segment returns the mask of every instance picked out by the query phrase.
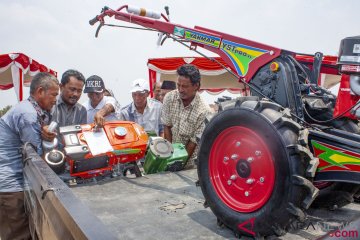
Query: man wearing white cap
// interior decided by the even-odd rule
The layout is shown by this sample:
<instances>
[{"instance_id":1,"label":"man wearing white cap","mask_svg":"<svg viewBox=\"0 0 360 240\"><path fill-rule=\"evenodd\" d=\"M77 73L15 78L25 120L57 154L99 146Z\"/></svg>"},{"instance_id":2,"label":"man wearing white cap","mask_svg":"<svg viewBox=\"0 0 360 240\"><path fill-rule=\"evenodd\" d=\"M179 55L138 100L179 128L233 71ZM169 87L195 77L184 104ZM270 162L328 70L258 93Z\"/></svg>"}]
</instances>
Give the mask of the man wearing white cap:
<instances>
[{"instance_id":1,"label":"man wearing white cap","mask_svg":"<svg viewBox=\"0 0 360 240\"><path fill-rule=\"evenodd\" d=\"M85 85L84 93L87 93L89 99L83 104L87 111L87 123L92 123L94 122L97 127L102 127L106 121L119 120L116 116L116 111L120 111L116 102L115 98L107 96L104 96L105 86L102 78L96 75L92 75L86 80Z\"/></svg>"},{"instance_id":2,"label":"man wearing white cap","mask_svg":"<svg viewBox=\"0 0 360 240\"><path fill-rule=\"evenodd\" d=\"M146 132L151 133L155 133L159 136L163 136L163 126L161 120L161 113L162 105L158 100L148 98L149 94L149 85L147 80L141 79L135 79L132 84L131 95L132 93L133 102L123 108L120 112L121 120L132 121L137 123L143 127Z\"/></svg>"}]
</instances>

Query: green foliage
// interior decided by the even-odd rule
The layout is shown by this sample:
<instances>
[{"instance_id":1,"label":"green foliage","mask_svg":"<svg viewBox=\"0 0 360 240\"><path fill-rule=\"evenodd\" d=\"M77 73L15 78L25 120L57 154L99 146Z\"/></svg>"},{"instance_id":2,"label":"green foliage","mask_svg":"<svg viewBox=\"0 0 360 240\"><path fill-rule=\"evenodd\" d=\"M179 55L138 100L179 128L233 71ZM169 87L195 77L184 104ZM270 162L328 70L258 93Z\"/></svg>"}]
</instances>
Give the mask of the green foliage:
<instances>
[{"instance_id":1,"label":"green foliage","mask_svg":"<svg viewBox=\"0 0 360 240\"><path fill-rule=\"evenodd\" d=\"M1 117L6 114L6 113L11 107L11 105L9 105L4 108L0 110L0 117Z\"/></svg>"}]
</instances>

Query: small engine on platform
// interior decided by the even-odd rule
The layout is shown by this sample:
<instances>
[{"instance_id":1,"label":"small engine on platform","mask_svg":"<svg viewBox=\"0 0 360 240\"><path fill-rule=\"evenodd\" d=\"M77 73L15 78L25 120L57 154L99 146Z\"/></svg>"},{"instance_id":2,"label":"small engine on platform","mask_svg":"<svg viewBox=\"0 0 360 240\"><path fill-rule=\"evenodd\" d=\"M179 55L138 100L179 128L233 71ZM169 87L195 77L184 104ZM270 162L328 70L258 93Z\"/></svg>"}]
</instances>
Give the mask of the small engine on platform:
<instances>
[{"instance_id":1,"label":"small engine on platform","mask_svg":"<svg viewBox=\"0 0 360 240\"><path fill-rule=\"evenodd\" d=\"M150 138L149 144L147 152L145 159L144 166L145 173L150 174L165 171L178 171L183 169L186 164L188 158L188 154L184 145L180 143L174 143L172 144L167 140L160 137Z\"/></svg>"},{"instance_id":2,"label":"small engine on platform","mask_svg":"<svg viewBox=\"0 0 360 240\"><path fill-rule=\"evenodd\" d=\"M70 168L70 176L77 177L85 179L113 173L118 165L137 161L143 158L145 154L148 140L148 136L141 126L133 122L121 121L107 122L103 128L96 129L92 124L67 126L60 128L60 134L63 139L65 156Z\"/></svg>"},{"instance_id":3,"label":"small engine on platform","mask_svg":"<svg viewBox=\"0 0 360 240\"><path fill-rule=\"evenodd\" d=\"M62 141L64 147L62 151L55 149L56 145L48 143L47 152L45 156L45 160L55 173L59 174L65 180L67 175L71 180L75 178L82 179L87 179L105 176L112 176L125 175L128 170L137 176L142 176L143 173L150 174L165 171L178 171L183 169L187 162L188 156L185 146L179 143L172 144L161 137L149 137L142 127L134 122L124 121L106 122L103 128L95 128L93 124L75 125L60 127L59 131Z\"/></svg>"}]
</instances>

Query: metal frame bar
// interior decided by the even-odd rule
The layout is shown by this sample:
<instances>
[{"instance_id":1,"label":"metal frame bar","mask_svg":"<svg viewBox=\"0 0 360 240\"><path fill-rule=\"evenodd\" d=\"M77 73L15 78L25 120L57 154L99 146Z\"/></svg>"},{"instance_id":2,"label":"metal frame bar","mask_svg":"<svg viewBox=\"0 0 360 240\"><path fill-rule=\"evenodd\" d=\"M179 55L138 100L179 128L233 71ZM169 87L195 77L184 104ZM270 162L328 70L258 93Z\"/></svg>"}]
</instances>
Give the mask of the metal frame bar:
<instances>
[{"instance_id":1,"label":"metal frame bar","mask_svg":"<svg viewBox=\"0 0 360 240\"><path fill-rule=\"evenodd\" d=\"M72 192L66 184L55 174L41 157L37 154L32 145L25 144L23 150L23 154L25 186L25 203L27 211L29 211L30 224L33 228L33 238L35 234L40 239L103 239L117 239L111 232L107 230L104 224L94 215L90 211Z\"/></svg>"}]
</instances>

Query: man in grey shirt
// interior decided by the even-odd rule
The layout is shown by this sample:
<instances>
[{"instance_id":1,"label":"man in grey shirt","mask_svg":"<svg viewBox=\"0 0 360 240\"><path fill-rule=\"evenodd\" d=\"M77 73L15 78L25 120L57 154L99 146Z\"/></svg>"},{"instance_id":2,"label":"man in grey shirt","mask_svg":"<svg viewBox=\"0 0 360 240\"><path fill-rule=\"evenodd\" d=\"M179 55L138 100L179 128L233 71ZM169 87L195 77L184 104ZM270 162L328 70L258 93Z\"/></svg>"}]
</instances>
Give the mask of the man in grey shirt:
<instances>
[{"instance_id":1,"label":"man in grey shirt","mask_svg":"<svg viewBox=\"0 0 360 240\"><path fill-rule=\"evenodd\" d=\"M24 208L24 196L23 187L24 183L23 176L23 167L21 149L24 143L28 142L32 144L40 155L42 154L41 141L41 126L49 124L50 118L50 111L56 102L56 98L59 92L59 84L57 79L49 73L39 73L34 76L30 86L30 97L11 108L0 120L0 217L0 240L19 239L31 239L29 230L28 221Z\"/></svg>"},{"instance_id":2,"label":"man in grey shirt","mask_svg":"<svg viewBox=\"0 0 360 240\"><path fill-rule=\"evenodd\" d=\"M52 108L52 121L56 121L59 127L77 124L86 124L87 120L87 113L85 107L81 104L78 103L82 93L85 82L84 76L79 72L75 70L68 70L63 73L61 80L60 89L60 96L58 96L56 105Z\"/></svg>"},{"instance_id":3,"label":"man in grey shirt","mask_svg":"<svg viewBox=\"0 0 360 240\"><path fill-rule=\"evenodd\" d=\"M71 69L64 72L61 79L60 90L60 94L57 98L56 105L53 107L51 112L52 116L52 121L56 121L58 123L57 130L59 130L59 127L81 124L86 124L87 116L87 112L84 106L78 103L79 98L80 99L85 82L83 74L76 70ZM56 135L56 133L48 131L48 126L43 126L42 132L42 136L43 140L51 141L54 137L58 137L58 148L61 149L63 148L61 139L59 139L61 135Z\"/></svg>"}]
</instances>

